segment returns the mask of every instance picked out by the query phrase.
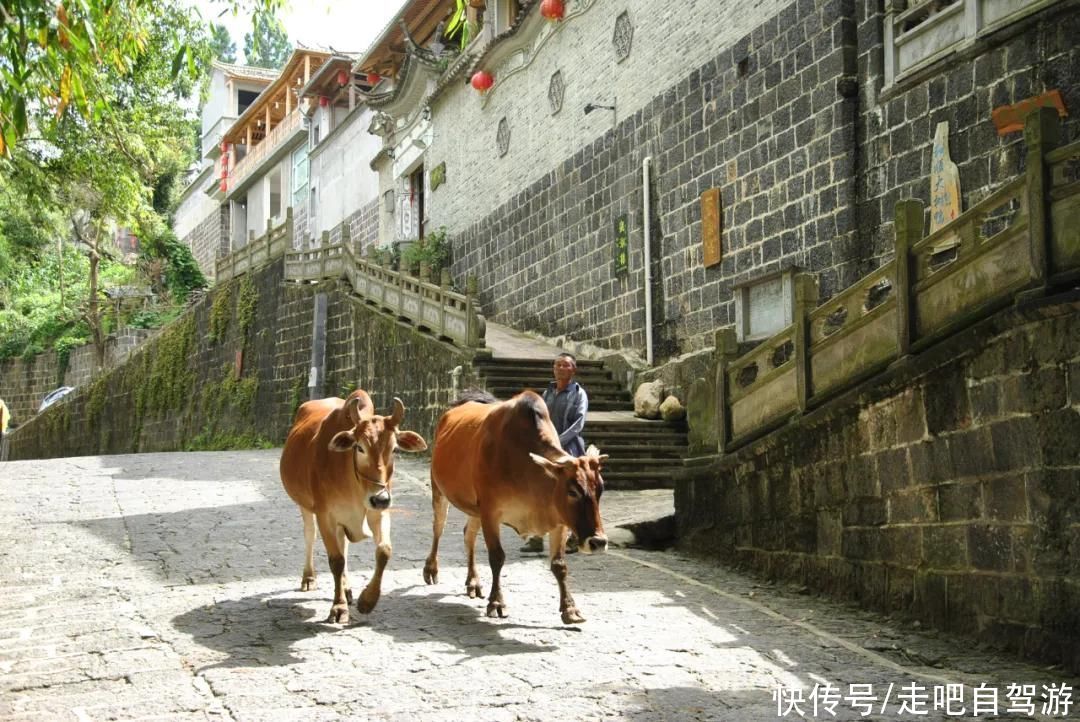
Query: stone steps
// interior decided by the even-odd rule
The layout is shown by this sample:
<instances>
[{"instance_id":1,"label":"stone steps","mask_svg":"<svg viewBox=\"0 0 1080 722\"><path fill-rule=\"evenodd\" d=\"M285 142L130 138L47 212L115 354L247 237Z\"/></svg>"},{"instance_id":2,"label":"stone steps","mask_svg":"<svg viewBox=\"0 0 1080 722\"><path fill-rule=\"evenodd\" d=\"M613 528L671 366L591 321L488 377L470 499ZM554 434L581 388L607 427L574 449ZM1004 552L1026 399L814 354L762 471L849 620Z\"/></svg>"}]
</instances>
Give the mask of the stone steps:
<instances>
[{"instance_id":1,"label":"stone steps","mask_svg":"<svg viewBox=\"0 0 1080 722\"><path fill-rule=\"evenodd\" d=\"M589 412L584 435L587 443L594 444L610 457L604 468L603 476L608 489L671 489L674 485L675 471L682 468L682 459L687 455L687 435L684 425L634 418L632 397L599 361L579 360L577 379L589 394ZM526 388L540 393L552 379L551 361L546 359L493 357L478 359L473 363L486 390L501 399L508 399Z\"/></svg>"}]
</instances>

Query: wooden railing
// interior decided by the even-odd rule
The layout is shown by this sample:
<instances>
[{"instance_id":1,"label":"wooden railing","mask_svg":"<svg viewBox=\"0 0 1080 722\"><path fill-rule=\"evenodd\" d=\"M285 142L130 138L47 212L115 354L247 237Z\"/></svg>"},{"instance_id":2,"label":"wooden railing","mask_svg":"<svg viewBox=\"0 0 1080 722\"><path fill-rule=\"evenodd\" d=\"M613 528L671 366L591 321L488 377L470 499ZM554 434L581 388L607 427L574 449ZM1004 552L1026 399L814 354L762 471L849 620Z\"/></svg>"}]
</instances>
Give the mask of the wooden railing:
<instances>
[{"instance_id":1,"label":"wooden railing","mask_svg":"<svg viewBox=\"0 0 1080 722\"><path fill-rule=\"evenodd\" d=\"M343 225L341 242L329 244L329 233L323 232L321 247L304 250L290 250L285 255L285 279L295 281L314 281L338 278L347 278L355 293L369 303L420 329L464 348L484 348L486 319L478 312L474 290L463 294L450 289L448 285L437 285L378 265L367 259L361 258L351 242L347 226Z\"/></svg>"},{"instance_id":2,"label":"wooden railing","mask_svg":"<svg viewBox=\"0 0 1080 722\"><path fill-rule=\"evenodd\" d=\"M902 357L918 351L1021 297L1045 293L1047 288L1080 281L1080 141L1056 150L1060 122L1054 109L1041 109L1028 116L1025 127L1027 174L1005 185L946 226L923 238L924 204L916 199L898 202L895 215L896 257L843 292L814 308L817 292L812 276L803 273L796 278L796 321L741 357L736 355L735 331L727 328L717 334L717 372L716 381L719 452L728 451L768 431L792 417L848 389Z\"/></svg>"},{"instance_id":3,"label":"wooden railing","mask_svg":"<svg viewBox=\"0 0 1080 722\"><path fill-rule=\"evenodd\" d=\"M243 159L239 160L229 174L228 179L228 186L230 190L240 183L243 179L259 166L286 138L302 127L300 110L293 110L276 126L271 130L261 142L248 149Z\"/></svg>"},{"instance_id":4,"label":"wooden railing","mask_svg":"<svg viewBox=\"0 0 1080 722\"><path fill-rule=\"evenodd\" d=\"M236 277L243 273L266 264L285 253L292 246L293 224L293 212L290 206L286 211L285 221L275 228L267 221L266 231L261 237L249 239L244 246L217 260L215 270L215 283L220 283Z\"/></svg>"}]
</instances>

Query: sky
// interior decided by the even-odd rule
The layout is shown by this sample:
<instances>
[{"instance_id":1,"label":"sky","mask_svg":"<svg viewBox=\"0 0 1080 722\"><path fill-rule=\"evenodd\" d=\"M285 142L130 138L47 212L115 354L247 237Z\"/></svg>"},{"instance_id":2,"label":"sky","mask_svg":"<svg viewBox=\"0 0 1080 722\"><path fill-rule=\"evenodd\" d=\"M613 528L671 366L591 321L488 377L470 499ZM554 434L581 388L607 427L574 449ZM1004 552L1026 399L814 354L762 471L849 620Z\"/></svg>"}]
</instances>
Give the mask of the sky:
<instances>
[{"instance_id":1,"label":"sky","mask_svg":"<svg viewBox=\"0 0 1080 722\"><path fill-rule=\"evenodd\" d=\"M329 47L342 52L360 52L366 49L402 6L405 0L285 0L285 7L279 15L294 45L300 43L309 46ZM238 62L243 63L243 35L251 30L250 16L233 15L230 3L223 0L185 0L191 5L198 8L205 19L224 24L229 29L237 48Z\"/></svg>"}]
</instances>

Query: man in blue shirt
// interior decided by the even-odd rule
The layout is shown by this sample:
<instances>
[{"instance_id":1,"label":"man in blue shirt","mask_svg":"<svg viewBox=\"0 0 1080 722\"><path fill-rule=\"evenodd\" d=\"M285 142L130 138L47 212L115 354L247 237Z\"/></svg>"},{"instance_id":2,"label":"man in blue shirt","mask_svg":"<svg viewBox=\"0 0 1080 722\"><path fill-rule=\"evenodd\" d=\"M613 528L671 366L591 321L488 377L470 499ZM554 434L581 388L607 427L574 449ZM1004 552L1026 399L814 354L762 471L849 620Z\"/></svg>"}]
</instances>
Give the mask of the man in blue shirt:
<instances>
[{"instance_id":1,"label":"man in blue shirt","mask_svg":"<svg viewBox=\"0 0 1080 722\"><path fill-rule=\"evenodd\" d=\"M585 454L586 446L581 434L583 429L588 408L588 395L582 386L573 380L577 370L576 359L571 353L559 353L554 362L553 369L554 379L543 392L542 396L548 408L550 418L559 436L560 445L571 456L578 457ZM526 552L543 552L542 537L536 536L529 539L521 551Z\"/></svg>"}]
</instances>

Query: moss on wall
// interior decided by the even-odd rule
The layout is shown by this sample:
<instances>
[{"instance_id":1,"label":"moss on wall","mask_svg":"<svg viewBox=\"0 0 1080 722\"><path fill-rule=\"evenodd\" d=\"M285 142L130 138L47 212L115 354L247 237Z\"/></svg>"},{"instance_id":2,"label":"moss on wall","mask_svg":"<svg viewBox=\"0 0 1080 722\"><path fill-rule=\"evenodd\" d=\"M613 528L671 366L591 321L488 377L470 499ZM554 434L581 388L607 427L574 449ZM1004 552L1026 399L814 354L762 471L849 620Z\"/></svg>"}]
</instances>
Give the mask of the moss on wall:
<instances>
[{"instance_id":1,"label":"moss on wall","mask_svg":"<svg viewBox=\"0 0 1080 722\"><path fill-rule=\"evenodd\" d=\"M281 260L219 287L132 354L126 362L82 386L56 406L30 420L12 436L11 459L148 451L257 448L282 444L299 406L306 398L311 359L312 311L316 293L328 294L326 395L343 395L360 386L370 393L380 411L388 410L393 396L401 397L407 406L406 426L430 438L436 420L457 392L450 371L458 365L468 369L472 355L418 332L352 298L348 284L335 282L303 286L285 285ZM472 377L467 369L460 382L467 385Z\"/></svg>"}]
</instances>

